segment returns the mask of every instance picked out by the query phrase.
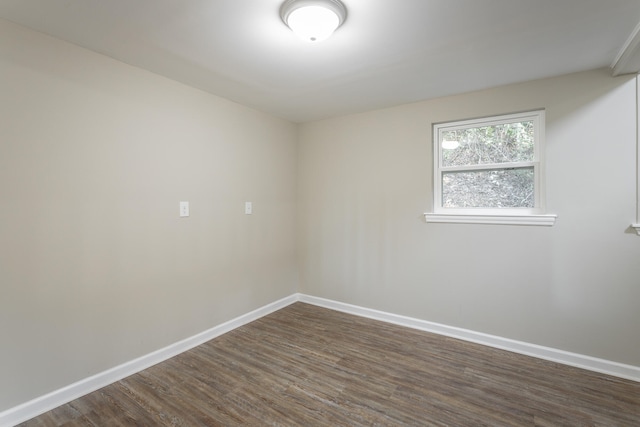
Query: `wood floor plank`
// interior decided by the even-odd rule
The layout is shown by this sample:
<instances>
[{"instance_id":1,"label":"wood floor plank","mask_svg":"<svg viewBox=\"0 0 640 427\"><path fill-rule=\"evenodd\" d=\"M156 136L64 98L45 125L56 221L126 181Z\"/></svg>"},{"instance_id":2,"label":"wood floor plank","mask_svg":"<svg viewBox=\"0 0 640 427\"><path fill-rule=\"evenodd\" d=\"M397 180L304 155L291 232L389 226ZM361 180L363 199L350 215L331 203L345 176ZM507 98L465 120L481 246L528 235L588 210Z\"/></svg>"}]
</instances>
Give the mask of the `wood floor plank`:
<instances>
[{"instance_id":1,"label":"wood floor plank","mask_svg":"<svg viewBox=\"0 0 640 427\"><path fill-rule=\"evenodd\" d=\"M245 425L268 426L591 426L640 426L640 383L587 371L488 347L300 303L296 303L226 334L169 360L23 423L21 427L78 426L223 426Z\"/></svg>"}]
</instances>

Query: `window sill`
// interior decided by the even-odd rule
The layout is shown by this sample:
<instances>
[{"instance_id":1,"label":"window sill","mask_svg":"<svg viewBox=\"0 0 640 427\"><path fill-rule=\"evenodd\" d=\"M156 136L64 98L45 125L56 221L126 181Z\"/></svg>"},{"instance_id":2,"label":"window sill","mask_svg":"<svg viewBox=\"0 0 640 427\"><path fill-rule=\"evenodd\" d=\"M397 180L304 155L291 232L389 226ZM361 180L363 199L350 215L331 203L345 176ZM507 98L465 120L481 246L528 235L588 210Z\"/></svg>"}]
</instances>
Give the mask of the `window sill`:
<instances>
[{"instance_id":1,"label":"window sill","mask_svg":"<svg viewBox=\"0 0 640 427\"><path fill-rule=\"evenodd\" d=\"M435 213L425 213L425 218L427 223L453 223L476 224L516 225L541 226L554 226L557 216L555 215L479 215ZM640 235L640 224L636 230Z\"/></svg>"},{"instance_id":2,"label":"window sill","mask_svg":"<svg viewBox=\"0 0 640 427\"><path fill-rule=\"evenodd\" d=\"M640 235L640 224L631 224L631 227L634 228L638 235Z\"/></svg>"}]
</instances>

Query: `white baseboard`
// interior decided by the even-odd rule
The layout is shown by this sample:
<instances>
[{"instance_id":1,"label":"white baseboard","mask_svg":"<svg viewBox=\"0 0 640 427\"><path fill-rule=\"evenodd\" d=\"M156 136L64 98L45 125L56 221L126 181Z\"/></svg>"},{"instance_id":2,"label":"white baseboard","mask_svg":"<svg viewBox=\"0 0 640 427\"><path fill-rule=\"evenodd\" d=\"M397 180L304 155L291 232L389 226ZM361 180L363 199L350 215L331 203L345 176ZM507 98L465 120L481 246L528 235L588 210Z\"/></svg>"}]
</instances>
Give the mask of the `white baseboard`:
<instances>
[{"instance_id":1,"label":"white baseboard","mask_svg":"<svg viewBox=\"0 0 640 427\"><path fill-rule=\"evenodd\" d=\"M14 426L55 408L150 367L204 343L225 333L294 303L298 300L299 295L295 294L257 309L198 334L138 358L92 376L0 413L0 427L6 427Z\"/></svg>"},{"instance_id":2,"label":"white baseboard","mask_svg":"<svg viewBox=\"0 0 640 427\"><path fill-rule=\"evenodd\" d=\"M330 309L399 325L442 335L526 355L563 364L634 381L640 382L640 367L620 363L556 349L500 337L464 329L431 322L389 313L325 299L306 295L298 295L297 300L307 303Z\"/></svg>"},{"instance_id":3,"label":"white baseboard","mask_svg":"<svg viewBox=\"0 0 640 427\"><path fill-rule=\"evenodd\" d=\"M635 381L640 382L640 367L629 365L523 342L394 314L303 294L294 294L198 334L151 353L80 381L0 413L0 427L11 427L85 395L157 364L250 322L258 319L298 301L363 317L369 318L472 342L589 370Z\"/></svg>"}]
</instances>

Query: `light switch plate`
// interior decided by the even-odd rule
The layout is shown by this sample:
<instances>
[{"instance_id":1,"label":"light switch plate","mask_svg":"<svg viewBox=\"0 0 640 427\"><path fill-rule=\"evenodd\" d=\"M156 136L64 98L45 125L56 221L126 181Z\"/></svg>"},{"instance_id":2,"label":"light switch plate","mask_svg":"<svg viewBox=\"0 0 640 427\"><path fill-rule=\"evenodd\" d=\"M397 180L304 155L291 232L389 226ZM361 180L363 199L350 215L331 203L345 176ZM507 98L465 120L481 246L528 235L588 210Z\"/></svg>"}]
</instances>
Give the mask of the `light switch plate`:
<instances>
[{"instance_id":1,"label":"light switch plate","mask_svg":"<svg viewBox=\"0 0 640 427\"><path fill-rule=\"evenodd\" d=\"M180 204L180 217L188 217L189 215L189 202L187 201L181 201Z\"/></svg>"},{"instance_id":2,"label":"light switch plate","mask_svg":"<svg viewBox=\"0 0 640 427\"><path fill-rule=\"evenodd\" d=\"M252 202L245 202L245 214L250 215L252 214Z\"/></svg>"}]
</instances>

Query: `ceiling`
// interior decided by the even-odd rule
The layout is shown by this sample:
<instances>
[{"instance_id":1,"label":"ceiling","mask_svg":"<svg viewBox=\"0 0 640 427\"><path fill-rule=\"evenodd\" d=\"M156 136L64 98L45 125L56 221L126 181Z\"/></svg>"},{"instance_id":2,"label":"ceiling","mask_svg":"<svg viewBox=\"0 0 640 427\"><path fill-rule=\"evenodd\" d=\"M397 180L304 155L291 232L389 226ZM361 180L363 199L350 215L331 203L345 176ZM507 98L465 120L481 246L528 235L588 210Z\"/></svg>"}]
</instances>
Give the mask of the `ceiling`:
<instances>
[{"instance_id":1,"label":"ceiling","mask_svg":"<svg viewBox=\"0 0 640 427\"><path fill-rule=\"evenodd\" d=\"M0 0L0 17L223 97L295 122L301 122L369 110L512 83L615 65L616 74L637 70L640 65L638 26L640 22L640 0L342 0L349 12L346 21L329 40L314 45L299 41L281 21L278 11L283 0Z\"/></svg>"}]
</instances>

